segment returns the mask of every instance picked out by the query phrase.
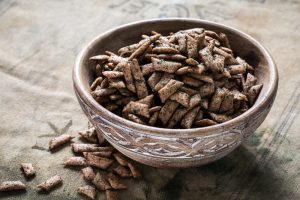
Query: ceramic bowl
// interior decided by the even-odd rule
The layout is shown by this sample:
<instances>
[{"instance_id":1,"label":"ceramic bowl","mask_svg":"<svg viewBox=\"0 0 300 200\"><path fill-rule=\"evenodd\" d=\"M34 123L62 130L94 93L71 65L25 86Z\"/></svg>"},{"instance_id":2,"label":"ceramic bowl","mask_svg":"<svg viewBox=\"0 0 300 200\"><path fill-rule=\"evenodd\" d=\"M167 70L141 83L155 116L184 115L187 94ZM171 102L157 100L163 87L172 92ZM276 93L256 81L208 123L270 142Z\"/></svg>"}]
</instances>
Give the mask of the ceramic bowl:
<instances>
[{"instance_id":1,"label":"ceramic bowl","mask_svg":"<svg viewBox=\"0 0 300 200\"><path fill-rule=\"evenodd\" d=\"M171 19L156 19L131 23L109 30L93 39L90 43L85 46L78 56L73 71L73 82L76 95L81 106L88 119L105 138L108 142L121 152L132 159L150 166L161 167L185 167L198 166L212 162L221 158L233 151L236 148L250 135L257 129L264 120L269 112L276 95L278 82L278 75L276 67L270 55L264 47L252 37L234 28L224 25L208 21L196 19L183 19L173 18ZM248 111L237 117L224 123L208 127L187 129L172 129L152 127L135 123L120 117L107 110L95 101L90 93L90 86L94 78L94 71L89 60L90 57L99 54L103 54L105 50L116 52L119 48L139 41L142 34L148 34L153 30L163 34L167 34L184 29L194 28L199 27L218 32L226 33L230 41L231 47L235 53L255 67L255 74L258 79L258 83L263 83L263 88L256 102Z\"/></svg>"}]
</instances>

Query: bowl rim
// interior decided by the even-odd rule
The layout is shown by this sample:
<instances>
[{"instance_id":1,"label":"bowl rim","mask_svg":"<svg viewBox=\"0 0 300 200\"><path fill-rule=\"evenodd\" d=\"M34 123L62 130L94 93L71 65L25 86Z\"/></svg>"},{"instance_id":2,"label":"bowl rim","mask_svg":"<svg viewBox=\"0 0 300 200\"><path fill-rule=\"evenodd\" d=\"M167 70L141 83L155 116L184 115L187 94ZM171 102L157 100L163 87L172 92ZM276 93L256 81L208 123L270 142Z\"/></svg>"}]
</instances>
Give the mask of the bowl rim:
<instances>
[{"instance_id":1,"label":"bowl rim","mask_svg":"<svg viewBox=\"0 0 300 200\"><path fill-rule=\"evenodd\" d=\"M155 19L142 20L129 23L113 28L100 34L95 37L86 45L83 48L77 56L73 70L73 83L74 89L83 101L99 115L108 121L112 122L114 119L124 127L128 127L130 129L136 129L140 131L144 131L157 136L172 137L176 136L176 137L196 135L204 136L208 133L219 133L225 130L228 130L241 124L247 119L252 117L266 107L276 93L278 84L278 72L275 64L271 56L266 48L251 36L235 28L222 24L206 20L190 18L153 18ZM109 111L101 105L95 100L93 98L89 90L86 90L83 84L83 80L80 75L81 67L83 67L83 61L87 55L92 46L96 43L103 37L108 35L117 30L132 26L136 26L149 23L170 22L176 22L174 21L191 22L202 24L206 26L216 26L222 29L228 30L243 37L248 40L258 48L266 59L266 63L270 69L270 82L267 90L258 104L256 103L248 110L244 113L228 121L213 126L185 129L176 129L162 128L139 124L121 117Z\"/></svg>"}]
</instances>

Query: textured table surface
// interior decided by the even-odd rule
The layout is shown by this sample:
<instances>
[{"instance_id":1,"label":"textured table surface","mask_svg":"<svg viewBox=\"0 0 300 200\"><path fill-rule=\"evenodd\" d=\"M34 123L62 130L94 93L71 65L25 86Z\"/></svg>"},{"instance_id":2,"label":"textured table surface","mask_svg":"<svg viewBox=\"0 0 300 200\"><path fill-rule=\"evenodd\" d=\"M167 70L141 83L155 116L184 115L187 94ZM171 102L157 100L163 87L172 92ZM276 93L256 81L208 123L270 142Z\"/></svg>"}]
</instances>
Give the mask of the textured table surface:
<instances>
[{"instance_id":1,"label":"textured table surface","mask_svg":"<svg viewBox=\"0 0 300 200\"><path fill-rule=\"evenodd\" d=\"M122 192L122 199L152 199L159 200L166 199L179 200L205 199L209 200L262 199L300 199L300 119L299 115L300 105L300 1L292 0L273 0L192 1L176 0L172 1L128 0L109 1L99 0L83 1L79 0L69 1L54 0L50 1L26 0L7 1L3 0L0 3L0 135L0 182L7 180L21 180L28 185L27 192L0 194L0 199L83 199L76 192L77 187L85 183L77 170L65 170L61 164L63 159L71 155L71 148L65 148L54 154L50 154L47 150L48 141L54 136L64 133L76 134L76 132L87 127L87 121L75 97L72 86L71 73L76 55L85 44L98 34L113 27L137 20L162 17L190 17L211 20L235 27L251 35L267 47L277 64L280 77L279 89L273 108L265 121L247 141L231 154L216 162L199 168L181 169L157 169L141 165L144 176L143 180L131 182L128 190ZM48 195L37 193L36 184L55 174L61 175L64 180L64 185ZM27 183L19 169L19 163L27 161L31 162L38 167L37 177ZM105 195L100 193L99 199L105 199Z\"/></svg>"}]
</instances>

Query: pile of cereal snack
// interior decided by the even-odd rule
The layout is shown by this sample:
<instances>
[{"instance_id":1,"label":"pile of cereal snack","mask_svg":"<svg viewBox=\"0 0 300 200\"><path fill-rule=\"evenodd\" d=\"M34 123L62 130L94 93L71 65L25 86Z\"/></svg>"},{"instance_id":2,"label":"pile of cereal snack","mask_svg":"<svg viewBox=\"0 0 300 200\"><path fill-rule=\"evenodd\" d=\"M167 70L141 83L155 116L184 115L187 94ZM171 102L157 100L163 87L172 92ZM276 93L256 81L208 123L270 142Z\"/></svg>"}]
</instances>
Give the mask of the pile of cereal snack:
<instances>
[{"instance_id":1,"label":"pile of cereal snack","mask_svg":"<svg viewBox=\"0 0 300 200\"><path fill-rule=\"evenodd\" d=\"M209 126L225 122L247 111L255 102L262 88L262 84L257 84L257 79L254 74L255 69L243 59L234 55L227 37L225 33L218 33L200 28L183 30L164 36L154 31L150 32L152 36L142 35L142 40L137 43L120 48L117 54L107 51L102 55L97 55L90 58L95 74L95 79L91 86L91 93L94 99L110 111L116 114L134 122L151 126L167 128L192 128Z\"/></svg>"}]
</instances>

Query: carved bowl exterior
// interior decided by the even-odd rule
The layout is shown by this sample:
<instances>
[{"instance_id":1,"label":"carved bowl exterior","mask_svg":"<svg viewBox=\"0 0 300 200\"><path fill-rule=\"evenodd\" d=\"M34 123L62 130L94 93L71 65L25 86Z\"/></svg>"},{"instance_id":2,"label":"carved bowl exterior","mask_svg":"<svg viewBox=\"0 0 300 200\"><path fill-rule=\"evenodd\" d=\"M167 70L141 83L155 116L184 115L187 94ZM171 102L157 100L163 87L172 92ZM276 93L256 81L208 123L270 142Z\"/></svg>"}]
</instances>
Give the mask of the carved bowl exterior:
<instances>
[{"instance_id":1,"label":"carved bowl exterior","mask_svg":"<svg viewBox=\"0 0 300 200\"><path fill-rule=\"evenodd\" d=\"M73 71L73 82L76 95L83 110L91 123L95 126L96 130L102 134L108 142L121 152L132 159L150 166L161 167L184 167L199 166L212 162L221 158L228 154L240 145L243 140L244 140L256 130L264 120L269 112L276 95L278 83L278 75L276 67L270 55L262 45L250 36L236 29L220 24L208 21L196 19L184 19L172 18L170 19L156 19L131 23L110 30L98 36L85 46L78 56ZM94 77L94 72L89 61L89 57L104 53L105 50L114 51L123 46L139 41L142 34L147 34L153 30L165 34L176 31L196 27L201 27L218 32L223 32L227 34L232 48L236 54L243 58L255 67L255 73L258 79L258 83L263 83L263 88L254 106L241 115L224 123L209 127L188 129L169 129L152 127L135 123L120 117L107 110L95 101L90 94L90 86Z\"/></svg>"}]
</instances>

